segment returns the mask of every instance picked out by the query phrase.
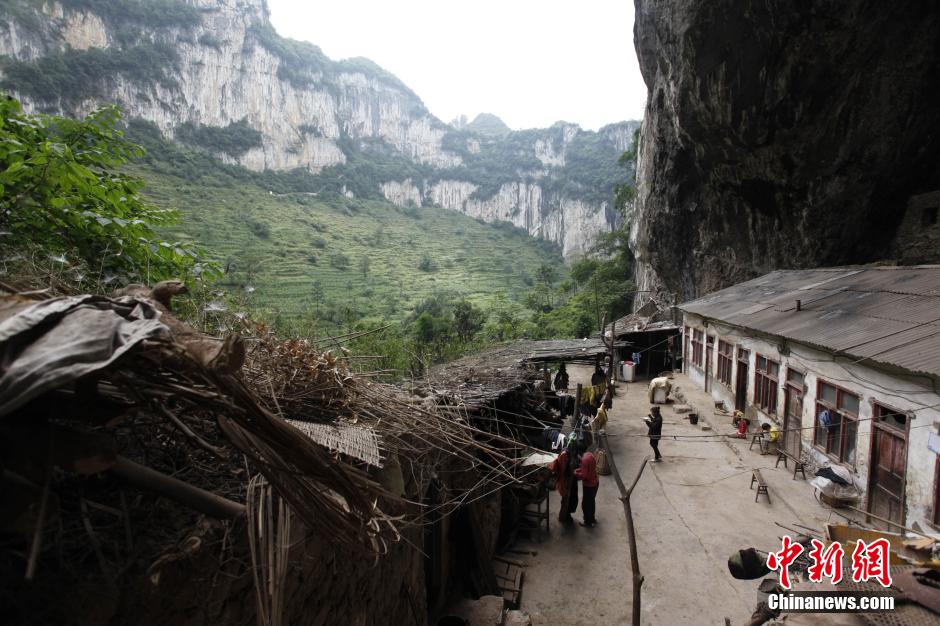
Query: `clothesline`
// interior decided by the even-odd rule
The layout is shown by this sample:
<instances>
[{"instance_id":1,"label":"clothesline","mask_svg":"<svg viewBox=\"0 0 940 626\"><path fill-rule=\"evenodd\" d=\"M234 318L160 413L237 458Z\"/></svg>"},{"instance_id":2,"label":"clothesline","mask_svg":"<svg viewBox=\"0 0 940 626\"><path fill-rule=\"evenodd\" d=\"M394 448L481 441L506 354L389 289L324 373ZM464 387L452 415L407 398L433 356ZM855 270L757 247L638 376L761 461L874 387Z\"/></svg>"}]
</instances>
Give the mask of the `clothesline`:
<instances>
[{"instance_id":1,"label":"clothesline","mask_svg":"<svg viewBox=\"0 0 940 626\"><path fill-rule=\"evenodd\" d=\"M703 439L715 442L723 442L721 438L736 437L730 433L712 433L710 434L690 434L662 435L662 438L668 438L674 440L688 440ZM536 419L530 415L525 415L494 407L487 407L494 412L530 419L533 419L541 424L543 428L551 427ZM815 426L781 429L778 431L782 434L790 432L799 432L805 430L814 430ZM608 433L608 436L617 437L629 437L648 438L648 434L640 434L628 433L614 434ZM872 421L879 418L874 417L853 419L852 421L857 423L859 422ZM933 424L923 424L916 426L911 426L909 430L933 426ZM522 424L512 424L521 428L536 428ZM501 421L497 418L482 418L494 421ZM859 435L868 435L868 433L856 433ZM925 409L935 407L923 407ZM636 418L641 421L643 418Z\"/></svg>"}]
</instances>

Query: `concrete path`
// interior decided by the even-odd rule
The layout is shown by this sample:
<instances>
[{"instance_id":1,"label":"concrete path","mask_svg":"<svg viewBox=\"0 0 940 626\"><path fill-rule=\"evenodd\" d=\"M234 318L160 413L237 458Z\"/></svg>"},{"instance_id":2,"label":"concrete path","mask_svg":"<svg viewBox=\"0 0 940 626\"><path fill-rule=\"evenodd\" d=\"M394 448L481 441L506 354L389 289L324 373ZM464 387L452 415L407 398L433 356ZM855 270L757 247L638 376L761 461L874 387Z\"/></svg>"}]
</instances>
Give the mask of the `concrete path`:
<instances>
[{"instance_id":1,"label":"concrete path","mask_svg":"<svg viewBox=\"0 0 940 626\"><path fill-rule=\"evenodd\" d=\"M668 407L664 407L663 439L659 446L665 460L648 465L632 497L641 571L645 579L642 591L642 623L658 625L723 625L726 616L736 625L747 621L756 604L756 581L735 581L727 570L727 558L737 549L752 546L764 549L779 549L779 536L788 532L774 525L774 521L793 527L794 522L818 529L827 521L843 521L814 499L812 487L783 468L774 469L775 457L748 450L749 441L728 439L672 440L669 435L700 435L732 432L730 418L714 417L711 398L698 390L684 377L678 374L675 382L702 418L696 427ZM582 624L630 624L632 591L624 514L612 476L602 476L597 499L597 527L590 529L579 526L563 527L556 519L560 499L553 492L551 536L539 543L522 540L515 549L535 552L522 557L527 563L521 607L530 613L535 625ZM607 425L611 446L624 482L630 484L645 456L652 456L642 418L649 412L645 383L620 384ZM752 468L760 468L769 487L771 504L763 496L757 504L749 487ZM587 368L571 367L571 385L589 380L590 372ZM713 431L702 431L702 421L712 426Z\"/></svg>"}]
</instances>

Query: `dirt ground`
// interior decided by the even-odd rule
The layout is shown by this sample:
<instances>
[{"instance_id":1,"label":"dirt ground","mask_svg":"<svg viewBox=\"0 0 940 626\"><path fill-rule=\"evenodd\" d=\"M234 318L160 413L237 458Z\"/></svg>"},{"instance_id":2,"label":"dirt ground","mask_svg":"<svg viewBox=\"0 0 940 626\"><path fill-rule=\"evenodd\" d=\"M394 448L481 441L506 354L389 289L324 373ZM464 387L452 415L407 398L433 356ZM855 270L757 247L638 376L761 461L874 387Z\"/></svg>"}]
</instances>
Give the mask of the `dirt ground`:
<instances>
[{"instance_id":1,"label":"dirt ground","mask_svg":"<svg viewBox=\"0 0 940 626\"><path fill-rule=\"evenodd\" d=\"M757 581L734 580L727 570L727 559L735 550L751 546L764 549L779 548L779 537L790 532L775 525L774 521L796 529L795 523L819 529L826 521L843 521L815 500L812 487L800 478L792 480L792 469L774 468L775 456L762 456L756 448L748 451L749 441L732 439L672 440L670 434L732 433L731 419L714 415L713 401L679 373L674 381L702 419L695 427L670 407L663 407L662 463L649 463L631 499L637 532L640 567L645 580L642 589L642 623L656 625L723 625L727 616L733 625L747 622L757 602ZM624 514L612 476L602 476L597 499L598 526L588 529L575 524L566 528L557 521L559 497L552 493L551 533L543 542L521 541L515 549L534 552L521 557L527 564L521 604L536 625L630 624L632 587ZM652 456L642 418L649 412L646 381L619 383L607 430L616 462L625 482L630 485L645 455ZM769 488L771 504L763 497L755 504L755 492L749 489L752 468L760 468ZM589 368L570 367L571 385L589 380ZM702 431L703 421L714 430ZM574 518L581 520L580 508Z\"/></svg>"}]
</instances>

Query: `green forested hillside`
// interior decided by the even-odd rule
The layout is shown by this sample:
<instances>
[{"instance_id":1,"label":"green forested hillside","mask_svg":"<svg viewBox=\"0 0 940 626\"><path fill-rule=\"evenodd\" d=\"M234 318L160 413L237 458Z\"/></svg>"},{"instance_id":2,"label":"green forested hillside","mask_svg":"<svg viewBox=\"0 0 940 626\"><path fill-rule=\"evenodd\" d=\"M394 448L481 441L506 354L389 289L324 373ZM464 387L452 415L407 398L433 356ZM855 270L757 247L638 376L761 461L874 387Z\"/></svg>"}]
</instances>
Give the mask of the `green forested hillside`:
<instances>
[{"instance_id":1,"label":"green forested hillside","mask_svg":"<svg viewBox=\"0 0 940 626\"><path fill-rule=\"evenodd\" d=\"M465 298L485 307L496 299L521 300L530 289L537 269L547 263L565 270L556 246L530 238L525 232L507 225L486 224L458 213L429 207L402 209L383 201L331 196L323 199L308 192L275 194L252 182L222 177L203 177L196 183L144 165L136 172L148 182L144 193L159 205L178 208L184 218L173 234L194 238L224 269L223 286L282 324L310 331L312 323L327 331L368 318L393 321L408 317L416 307L434 296L445 296L450 302Z\"/></svg>"},{"instance_id":2,"label":"green forested hillside","mask_svg":"<svg viewBox=\"0 0 940 626\"><path fill-rule=\"evenodd\" d=\"M599 259L581 259L568 273L557 248L505 223L488 224L438 207L399 207L388 202L325 190L311 191L312 177L249 171L175 145L146 132L152 127L131 122L124 130L117 107L106 107L81 120L24 114L14 99L1 99L0 183L8 192L3 205L11 238L3 245L6 261L29 282L50 280L74 289L106 292L118 285L181 277L195 290L181 314L214 331L224 332L246 314L287 334L314 337L388 328L382 334L346 335L359 355L380 355L383 372L420 374L429 363L447 359L486 343L521 337L586 336L630 307L632 259L623 243L626 233L618 230L602 240ZM149 143L149 154L133 142ZM625 153L623 160L629 166L634 155Z\"/></svg>"}]
</instances>

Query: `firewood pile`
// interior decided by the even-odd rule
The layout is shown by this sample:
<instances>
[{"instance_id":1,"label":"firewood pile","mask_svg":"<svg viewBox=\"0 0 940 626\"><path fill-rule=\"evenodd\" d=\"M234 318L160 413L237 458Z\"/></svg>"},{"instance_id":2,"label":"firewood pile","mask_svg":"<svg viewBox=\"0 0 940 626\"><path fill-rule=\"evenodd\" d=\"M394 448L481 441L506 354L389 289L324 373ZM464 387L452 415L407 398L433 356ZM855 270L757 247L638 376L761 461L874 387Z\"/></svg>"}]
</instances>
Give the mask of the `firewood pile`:
<instances>
[{"instance_id":1,"label":"firewood pile","mask_svg":"<svg viewBox=\"0 0 940 626\"><path fill-rule=\"evenodd\" d=\"M156 582L163 562L183 558L207 538L206 529L224 527L222 543L244 517L248 482L262 476L273 492L310 531L353 552L378 557L398 538L403 525L422 524L428 513L421 503L423 492L445 466L449 472L477 470L482 480L466 489L514 481L511 468L521 447L514 440L477 428L459 413L349 372L345 359L304 340L281 340L263 325L243 324L241 333L213 339L173 316L171 299L186 289L172 280L149 289L136 285L116 292L113 297L79 295L56 297L11 294L0 297L0 506L0 573L4 606L16 605L22 580L34 581L31 592L55 589L63 577L93 577L112 587L131 574L145 574ZM437 515L455 509L470 493L453 490L435 504ZM373 440L378 454L355 453ZM399 480L387 480L391 468Z\"/></svg>"}]
</instances>

